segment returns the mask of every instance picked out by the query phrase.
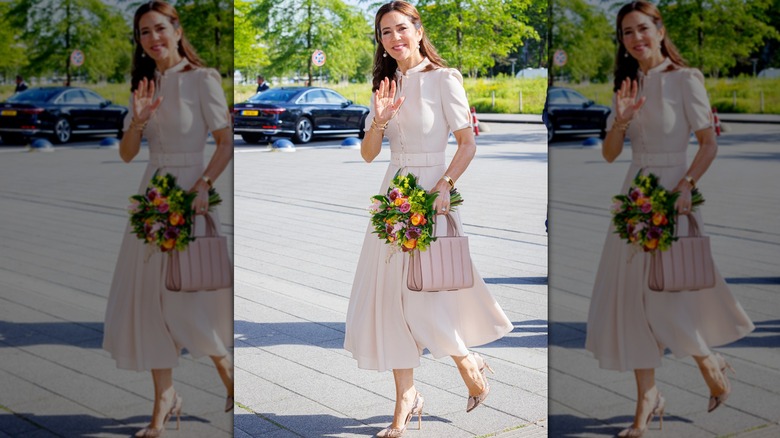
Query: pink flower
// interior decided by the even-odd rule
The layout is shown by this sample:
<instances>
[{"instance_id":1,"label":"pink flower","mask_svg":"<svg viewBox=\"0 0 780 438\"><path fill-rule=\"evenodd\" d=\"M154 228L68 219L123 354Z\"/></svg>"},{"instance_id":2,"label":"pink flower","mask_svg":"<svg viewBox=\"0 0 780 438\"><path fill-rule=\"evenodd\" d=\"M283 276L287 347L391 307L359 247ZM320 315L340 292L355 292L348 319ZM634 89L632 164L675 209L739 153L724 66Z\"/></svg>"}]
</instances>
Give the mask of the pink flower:
<instances>
[{"instance_id":1,"label":"pink flower","mask_svg":"<svg viewBox=\"0 0 780 438\"><path fill-rule=\"evenodd\" d=\"M622 202L615 200L611 207L611 211L613 214L621 211L622 209Z\"/></svg>"},{"instance_id":2,"label":"pink flower","mask_svg":"<svg viewBox=\"0 0 780 438\"><path fill-rule=\"evenodd\" d=\"M168 212L169 210L169 204L164 202L158 206L158 210L159 212L164 214Z\"/></svg>"},{"instance_id":3,"label":"pink flower","mask_svg":"<svg viewBox=\"0 0 780 438\"><path fill-rule=\"evenodd\" d=\"M136 213L141 210L140 209L140 202L132 198L130 206L129 204L127 208L127 209L130 214L132 214Z\"/></svg>"},{"instance_id":4,"label":"pink flower","mask_svg":"<svg viewBox=\"0 0 780 438\"><path fill-rule=\"evenodd\" d=\"M392 231L393 233L397 233L401 230L405 228L407 225L407 224L403 222L399 222L395 224Z\"/></svg>"},{"instance_id":5,"label":"pink flower","mask_svg":"<svg viewBox=\"0 0 780 438\"><path fill-rule=\"evenodd\" d=\"M374 203L369 207L369 211L373 213L379 212L381 209L382 203L378 200L374 200Z\"/></svg>"},{"instance_id":6,"label":"pink flower","mask_svg":"<svg viewBox=\"0 0 780 438\"><path fill-rule=\"evenodd\" d=\"M402 194L398 188L394 188L389 194L389 196L390 200L394 201L397 198L401 196L402 196Z\"/></svg>"},{"instance_id":7,"label":"pink flower","mask_svg":"<svg viewBox=\"0 0 780 438\"><path fill-rule=\"evenodd\" d=\"M148 191L146 196L149 201L152 201L159 196L159 193L156 188L152 188L149 190Z\"/></svg>"},{"instance_id":8,"label":"pink flower","mask_svg":"<svg viewBox=\"0 0 780 438\"><path fill-rule=\"evenodd\" d=\"M632 199L630 200L636 201L639 197L643 196L643 192L639 188L635 188L630 192L629 197Z\"/></svg>"},{"instance_id":9,"label":"pink flower","mask_svg":"<svg viewBox=\"0 0 780 438\"><path fill-rule=\"evenodd\" d=\"M410 203L406 202L399 207L399 209L403 214L407 213L410 211L411 207Z\"/></svg>"},{"instance_id":10,"label":"pink flower","mask_svg":"<svg viewBox=\"0 0 780 438\"><path fill-rule=\"evenodd\" d=\"M643 204L642 205L640 208L643 213L650 213L652 210L652 203L648 201Z\"/></svg>"}]
</instances>

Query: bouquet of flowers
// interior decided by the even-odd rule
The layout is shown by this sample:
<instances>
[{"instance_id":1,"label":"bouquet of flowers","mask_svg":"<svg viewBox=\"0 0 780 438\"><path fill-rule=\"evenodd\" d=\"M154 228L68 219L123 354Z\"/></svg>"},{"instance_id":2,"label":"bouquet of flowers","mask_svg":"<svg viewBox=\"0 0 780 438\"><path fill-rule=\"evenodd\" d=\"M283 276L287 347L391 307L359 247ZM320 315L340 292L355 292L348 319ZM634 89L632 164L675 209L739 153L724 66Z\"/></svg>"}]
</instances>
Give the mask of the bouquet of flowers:
<instances>
[{"instance_id":1,"label":"bouquet of flowers","mask_svg":"<svg viewBox=\"0 0 780 438\"><path fill-rule=\"evenodd\" d=\"M378 237L395 248L406 252L416 249L424 252L436 238L433 234L433 222L435 214L433 205L438 193L430 194L419 184L417 178L414 174L400 175L400 170L394 177L385 195L376 195L372 197L373 204L368 208L372 215L371 222ZM454 187L450 192L450 210L462 204L463 199Z\"/></svg>"},{"instance_id":2,"label":"bouquet of flowers","mask_svg":"<svg viewBox=\"0 0 780 438\"><path fill-rule=\"evenodd\" d=\"M630 244L636 245L646 252L652 252L656 250L665 251L670 247L671 243L677 240L675 233L675 226L677 216L674 205L680 193L670 192L659 184L659 178L651 173L643 175L641 169L637 174L627 194L618 195L613 197L614 203L611 210L613 215L612 221L618 234ZM692 204L693 208L702 204L704 200L698 189L693 189L692 194Z\"/></svg>"},{"instance_id":3,"label":"bouquet of flowers","mask_svg":"<svg viewBox=\"0 0 780 438\"><path fill-rule=\"evenodd\" d=\"M163 176L155 172L144 194L133 195L129 198L131 203L128 208L132 228L135 235L146 243L157 247L165 253L174 250L183 251L189 243L195 239L191 234L194 215L192 208L192 203L196 197L196 193L186 191L177 185L176 177L169 173ZM209 212L223 200L212 187L209 191Z\"/></svg>"}]
</instances>

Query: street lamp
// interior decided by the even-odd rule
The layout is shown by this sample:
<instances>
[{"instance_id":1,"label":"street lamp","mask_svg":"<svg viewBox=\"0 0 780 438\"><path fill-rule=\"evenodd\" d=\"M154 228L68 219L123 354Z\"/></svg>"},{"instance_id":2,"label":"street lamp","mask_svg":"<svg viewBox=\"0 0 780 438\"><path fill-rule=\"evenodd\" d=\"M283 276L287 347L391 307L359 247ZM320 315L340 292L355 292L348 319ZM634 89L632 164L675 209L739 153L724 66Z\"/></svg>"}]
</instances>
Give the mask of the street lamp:
<instances>
[{"instance_id":1,"label":"street lamp","mask_svg":"<svg viewBox=\"0 0 780 438\"><path fill-rule=\"evenodd\" d=\"M517 60L517 58L508 58L509 62L510 60L512 64L512 73L511 77L514 78L515 76L515 64Z\"/></svg>"}]
</instances>

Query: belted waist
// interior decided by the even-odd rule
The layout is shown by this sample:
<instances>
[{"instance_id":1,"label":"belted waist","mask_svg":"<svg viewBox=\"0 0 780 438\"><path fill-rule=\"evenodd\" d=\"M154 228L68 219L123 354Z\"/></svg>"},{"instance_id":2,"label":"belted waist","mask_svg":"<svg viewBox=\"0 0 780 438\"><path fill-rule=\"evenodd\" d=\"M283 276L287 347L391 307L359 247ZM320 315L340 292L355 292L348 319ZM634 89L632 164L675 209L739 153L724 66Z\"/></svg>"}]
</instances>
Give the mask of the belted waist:
<instances>
[{"instance_id":1,"label":"belted waist","mask_svg":"<svg viewBox=\"0 0 780 438\"><path fill-rule=\"evenodd\" d=\"M199 165L203 165L204 156L202 152L188 152L172 153L150 153L149 159L149 163L151 166L159 168L164 167L187 167Z\"/></svg>"},{"instance_id":2,"label":"belted waist","mask_svg":"<svg viewBox=\"0 0 780 438\"><path fill-rule=\"evenodd\" d=\"M400 167L410 166L413 167L425 167L436 166L445 164L445 156L444 152L426 153L403 153L391 152L391 163Z\"/></svg>"},{"instance_id":3,"label":"belted waist","mask_svg":"<svg viewBox=\"0 0 780 438\"><path fill-rule=\"evenodd\" d=\"M687 155L685 151L680 152L657 153L637 152L632 153L632 163L641 167L663 167L685 165L687 161Z\"/></svg>"}]
</instances>

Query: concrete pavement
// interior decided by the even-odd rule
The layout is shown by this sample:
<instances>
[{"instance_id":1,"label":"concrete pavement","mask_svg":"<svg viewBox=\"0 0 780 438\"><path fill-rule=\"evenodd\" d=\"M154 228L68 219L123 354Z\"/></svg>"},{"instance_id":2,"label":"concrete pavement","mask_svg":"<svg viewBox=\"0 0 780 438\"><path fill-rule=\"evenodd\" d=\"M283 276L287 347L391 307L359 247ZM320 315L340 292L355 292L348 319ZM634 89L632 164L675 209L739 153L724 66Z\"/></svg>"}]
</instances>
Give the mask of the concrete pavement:
<instances>
[{"instance_id":1,"label":"concrete pavement","mask_svg":"<svg viewBox=\"0 0 780 438\"><path fill-rule=\"evenodd\" d=\"M372 165L363 162L357 149L340 149L338 140L298 148L296 153L264 152L262 148L238 148L235 160L236 244L235 330L236 338L236 437L339 437L372 436L392 421L394 391L392 374L358 369L356 363L343 348L344 323L353 277L368 220L369 197L377 192L390 157L386 147ZM490 377L492 391L485 405L466 415L466 389L451 359L434 360L427 353L415 373L417 384L426 399L422 431L410 430L404 437L546 436L547 390L547 241L544 225L547 203L547 148L545 131L539 127L501 125L478 137L478 155L458 184L466 202L461 211L474 262L516 329L500 341L474 349L486 357L498 374ZM453 156L455 146L449 147L448 156Z\"/></svg>"},{"instance_id":2,"label":"concrete pavement","mask_svg":"<svg viewBox=\"0 0 780 438\"><path fill-rule=\"evenodd\" d=\"M715 263L738 299L756 325L756 331L739 341L716 349L734 366L738 374L731 377L733 392L726 405L707 415L708 390L693 360L667 356L656 373L657 382L666 399L666 413L663 431L658 431L658 422L654 422L647 437L780 437L780 331L780 234L777 230L780 181L778 171L780 128L776 125L739 125L718 138L719 156L698 184L707 202L702 208L706 232L710 235ZM549 415L550 437L611 437L632 422L636 399L633 373L601 370L592 355L584 350L585 326L591 291L609 221L610 198L621 185L630 161L630 150L625 150L614 164L606 164L599 148L585 148L573 143L555 143L550 149L550 393ZM696 146L691 144L689 158L695 153Z\"/></svg>"},{"instance_id":3,"label":"concrete pavement","mask_svg":"<svg viewBox=\"0 0 780 438\"><path fill-rule=\"evenodd\" d=\"M117 369L109 354L101 349L103 322L107 297L121 239L127 219L128 196L137 188L148 158L147 149L143 149L134 162L126 164L119 159L117 150L86 146L82 147L57 147L54 152L28 152L21 148L0 148L0 304L0 437L127 437L147 424L151 417L153 394L151 375ZM206 358L196 361L185 355L174 373L175 386L184 399L181 432L173 433L171 422L165 436L210 437L232 437L232 414L223 413L225 390L210 360ZM222 196L226 203L220 209L224 233L232 240L232 196ZM225 195L232 191L232 173L229 169L216 183L217 190Z\"/></svg>"}]
</instances>

